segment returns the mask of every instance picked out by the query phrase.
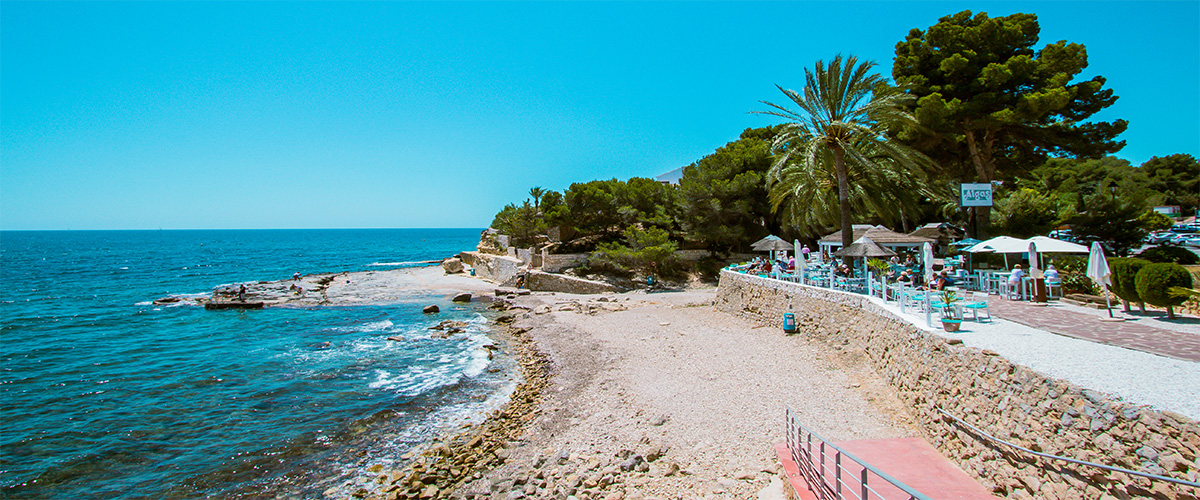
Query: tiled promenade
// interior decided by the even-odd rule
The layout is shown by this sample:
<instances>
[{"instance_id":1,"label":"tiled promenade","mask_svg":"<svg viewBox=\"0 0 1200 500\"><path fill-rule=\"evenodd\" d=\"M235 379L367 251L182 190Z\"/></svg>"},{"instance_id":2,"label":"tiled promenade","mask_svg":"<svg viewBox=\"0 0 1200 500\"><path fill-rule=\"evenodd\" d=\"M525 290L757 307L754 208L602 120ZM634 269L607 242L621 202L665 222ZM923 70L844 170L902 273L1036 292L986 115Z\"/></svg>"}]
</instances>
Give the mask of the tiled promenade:
<instances>
[{"instance_id":1,"label":"tiled promenade","mask_svg":"<svg viewBox=\"0 0 1200 500\"><path fill-rule=\"evenodd\" d=\"M998 317L1038 329L1066 336L1140 351L1186 361L1200 362L1200 321L1190 315L1176 320L1177 324L1187 325L1180 330L1156 328L1146 323L1168 320L1155 318L1150 315L1135 317L1127 321L1103 321L1099 315L1073 311L1060 305L1036 306L1028 302L1005 300L992 295L989 299L989 310ZM1118 304L1112 309L1117 317L1124 316Z\"/></svg>"}]
</instances>

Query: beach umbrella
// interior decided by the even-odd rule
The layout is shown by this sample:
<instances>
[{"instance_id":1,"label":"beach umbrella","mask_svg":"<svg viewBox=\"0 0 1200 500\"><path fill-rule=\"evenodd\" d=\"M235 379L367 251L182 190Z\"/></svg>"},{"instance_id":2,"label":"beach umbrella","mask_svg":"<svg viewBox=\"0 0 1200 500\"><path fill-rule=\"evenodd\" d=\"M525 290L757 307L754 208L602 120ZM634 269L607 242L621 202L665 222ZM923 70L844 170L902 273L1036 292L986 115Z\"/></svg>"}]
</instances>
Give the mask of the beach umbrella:
<instances>
[{"instance_id":1,"label":"beach umbrella","mask_svg":"<svg viewBox=\"0 0 1200 500\"><path fill-rule=\"evenodd\" d=\"M774 235L770 235L757 241L751 245L751 249L758 251L768 251L793 250L794 248L791 244Z\"/></svg>"},{"instance_id":2,"label":"beach umbrella","mask_svg":"<svg viewBox=\"0 0 1200 500\"><path fill-rule=\"evenodd\" d=\"M1043 236L1036 236L1027 240L1037 244L1037 249L1042 253L1089 253L1088 247L1074 243Z\"/></svg>"},{"instance_id":3,"label":"beach umbrella","mask_svg":"<svg viewBox=\"0 0 1200 500\"><path fill-rule=\"evenodd\" d=\"M1038 260L1039 255L1038 254L1037 244L1031 241L1028 246L1028 250L1030 265L1029 277L1033 282L1034 286L1033 299L1035 302L1037 299L1037 280L1043 278L1042 272Z\"/></svg>"},{"instance_id":4,"label":"beach umbrella","mask_svg":"<svg viewBox=\"0 0 1200 500\"><path fill-rule=\"evenodd\" d=\"M1090 250L1086 275L1090 278L1098 285L1103 287L1105 291L1106 303L1110 318L1114 317L1111 310L1111 301L1109 297L1108 288L1111 284L1111 274L1104 253L1103 249L1098 242L1093 242Z\"/></svg>"},{"instance_id":5,"label":"beach umbrella","mask_svg":"<svg viewBox=\"0 0 1200 500\"><path fill-rule=\"evenodd\" d=\"M799 272L801 285L805 283L805 277L806 255L800 251L796 251L794 252L796 263L796 267ZM796 248L800 248L800 244L798 240L794 240L793 247Z\"/></svg>"},{"instance_id":6,"label":"beach umbrella","mask_svg":"<svg viewBox=\"0 0 1200 500\"><path fill-rule=\"evenodd\" d=\"M927 284L932 282L934 273L933 268L933 262L934 258L933 253L932 244L927 242L922 246L922 255L924 270L925 283Z\"/></svg>"},{"instance_id":7,"label":"beach umbrella","mask_svg":"<svg viewBox=\"0 0 1200 500\"><path fill-rule=\"evenodd\" d=\"M950 246L970 247L982 242L983 241L973 238L968 238L966 239L951 243Z\"/></svg>"},{"instance_id":8,"label":"beach umbrella","mask_svg":"<svg viewBox=\"0 0 1200 500\"><path fill-rule=\"evenodd\" d=\"M887 257L896 255L895 251L881 247L873 241L864 236L847 247L835 251L833 255L838 258L847 257L861 258L878 257Z\"/></svg>"}]
</instances>

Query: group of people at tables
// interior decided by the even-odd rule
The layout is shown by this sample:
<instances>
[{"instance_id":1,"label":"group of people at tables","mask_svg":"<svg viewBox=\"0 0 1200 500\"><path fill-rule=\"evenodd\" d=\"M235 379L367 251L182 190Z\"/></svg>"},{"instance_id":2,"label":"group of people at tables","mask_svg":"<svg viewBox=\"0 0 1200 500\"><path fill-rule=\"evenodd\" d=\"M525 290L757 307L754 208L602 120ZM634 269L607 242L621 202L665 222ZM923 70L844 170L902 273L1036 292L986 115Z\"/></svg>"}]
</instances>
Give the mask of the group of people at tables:
<instances>
[{"instance_id":1,"label":"group of people at tables","mask_svg":"<svg viewBox=\"0 0 1200 500\"><path fill-rule=\"evenodd\" d=\"M932 290L941 291L958 284L958 276L952 266L947 266L935 274L933 280L926 284L923 275L917 268L917 263L910 254L902 263L898 255L891 258L892 269L886 275L889 282L900 283L922 290ZM796 271L796 261L794 257L787 260L757 257L749 263L733 267L733 269L753 274L790 274ZM1026 273L1019 264L1014 266L1007 280L1011 288L1019 286ZM844 263L833 266L833 276L841 278L855 278L855 271ZM1052 264L1043 272L1047 281L1054 282L1059 281L1059 273Z\"/></svg>"}]
</instances>

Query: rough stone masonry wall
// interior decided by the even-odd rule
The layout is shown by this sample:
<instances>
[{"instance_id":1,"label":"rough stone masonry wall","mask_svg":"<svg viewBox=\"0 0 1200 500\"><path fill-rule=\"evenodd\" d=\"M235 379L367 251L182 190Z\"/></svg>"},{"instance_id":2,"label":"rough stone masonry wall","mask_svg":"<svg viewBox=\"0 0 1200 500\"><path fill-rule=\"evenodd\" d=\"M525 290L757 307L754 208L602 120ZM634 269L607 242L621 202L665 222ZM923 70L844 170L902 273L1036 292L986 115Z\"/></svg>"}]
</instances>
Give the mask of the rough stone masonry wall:
<instances>
[{"instance_id":1,"label":"rough stone masonry wall","mask_svg":"<svg viewBox=\"0 0 1200 500\"><path fill-rule=\"evenodd\" d=\"M1196 499L1200 494L1195 488L1033 456L1002 445L993 445L935 411L938 407L999 438L1042 452L1197 482L1200 423L1170 411L1158 411L1118 401L1015 364L991 352L950 343L901 320L866 297L725 271L721 273L716 304L721 311L754 317L770 324L781 324L784 312L794 312L800 332L863 353L910 407L930 443L997 494L1010 498L1067 499ZM938 498L938 492L924 492Z\"/></svg>"},{"instance_id":2,"label":"rough stone masonry wall","mask_svg":"<svg viewBox=\"0 0 1200 500\"><path fill-rule=\"evenodd\" d=\"M513 286L516 282L516 278L520 271L522 264L520 260L511 257L488 254L480 252L461 252L458 256L465 263L474 269L476 276L490 280L502 286Z\"/></svg>"}]
</instances>

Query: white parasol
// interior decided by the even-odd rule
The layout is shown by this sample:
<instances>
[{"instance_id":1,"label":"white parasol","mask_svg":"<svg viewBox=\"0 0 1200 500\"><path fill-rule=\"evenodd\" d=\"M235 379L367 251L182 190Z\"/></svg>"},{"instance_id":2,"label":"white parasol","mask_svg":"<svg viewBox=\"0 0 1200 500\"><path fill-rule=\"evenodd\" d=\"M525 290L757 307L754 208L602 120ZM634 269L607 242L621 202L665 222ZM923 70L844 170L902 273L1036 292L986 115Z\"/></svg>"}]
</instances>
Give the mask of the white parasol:
<instances>
[{"instance_id":1,"label":"white parasol","mask_svg":"<svg viewBox=\"0 0 1200 500\"><path fill-rule=\"evenodd\" d=\"M806 256L803 252L799 250L801 247L798 240L794 240L795 257L796 263L795 262L796 268L799 272L800 281L801 285L805 283L805 278Z\"/></svg>"},{"instance_id":2,"label":"white parasol","mask_svg":"<svg viewBox=\"0 0 1200 500\"><path fill-rule=\"evenodd\" d=\"M934 276L933 265L934 257L931 243L927 242L923 244L922 257L924 268L924 279L926 284L931 283Z\"/></svg>"},{"instance_id":3,"label":"white parasol","mask_svg":"<svg viewBox=\"0 0 1200 500\"><path fill-rule=\"evenodd\" d=\"M1040 268L1038 251L1036 242L1030 241L1027 248L1030 264L1029 277L1034 288L1033 295L1033 300L1036 301L1038 296L1037 286L1037 280L1044 277Z\"/></svg>"},{"instance_id":4,"label":"white parasol","mask_svg":"<svg viewBox=\"0 0 1200 500\"><path fill-rule=\"evenodd\" d=\"M1111 284L1111 274L1104 253L1103 249L1098 242L1093 242L1090 251L1086 275L1090 278L1098 285L1103 287L1105 291L1106 302L1110 318L1114 317L1111 310L1111 301L1109 297L1108 288Z\"/></svg>"}]
</instances>

